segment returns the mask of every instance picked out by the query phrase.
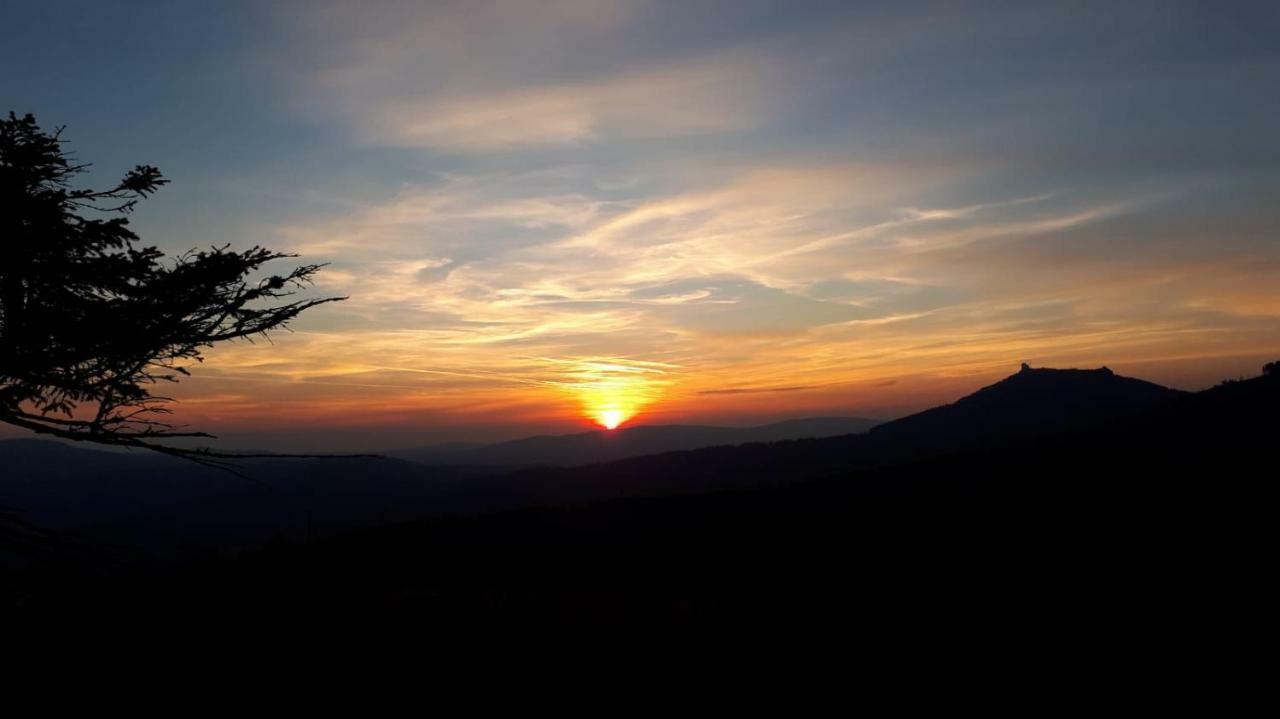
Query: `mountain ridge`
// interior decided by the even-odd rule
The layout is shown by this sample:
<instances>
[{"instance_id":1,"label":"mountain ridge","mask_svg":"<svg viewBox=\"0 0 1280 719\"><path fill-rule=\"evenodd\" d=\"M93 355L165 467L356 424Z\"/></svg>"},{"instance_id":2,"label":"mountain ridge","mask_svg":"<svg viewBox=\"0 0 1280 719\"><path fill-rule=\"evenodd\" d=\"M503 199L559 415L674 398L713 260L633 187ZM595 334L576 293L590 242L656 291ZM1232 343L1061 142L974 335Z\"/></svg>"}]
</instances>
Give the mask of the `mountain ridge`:
<instances>
[{"instance_id":1,"label":"mountain ridge","mask_svg":"<svg viewBox=\"0 0 1280 719\"><path fill-rule=\"evenodd\" d=\"M28 508L28 517L56 528L116 528L111 539L155 546L180 540L194 547L249 546L271 536L308 537L371 525L456 514L465 515L540 506L557 506L617 498L738 490L840 476L909 461L923 461L952 452L1014 445L1038 434L1084 426L1120 426L1128 416L1187 394L1098 370L1033 371L1006 378L952 403L888 423L860 434L704 447L567 467L544 466L515 471L478 472L446 466L428 466L394 458L371 460L258 460L242 462L241 470L253 481L165 457L113 453L26 442L44 456L26 461L20 478L0 442L0 462L11 471L0 473L0 505ZM1010 392L1026 401L1003 401Z\"/></svg>"},{"instance_id":2,"label":"mountain ridge","mask_svg":"<svg viewBox=\"0 0 1280 719\"><path fill-rule=\"evenodd\" d=\"M880 420L857 417L810 417L745 427L730 427L710 425L637 425L611 430L597 430L557 435L539 435L489 444L476 444L462 447L437 445L388 451L388 456L428 465L466 466L474 467L577 466L666 452L802 438L836 436L864 432L879 424Z\"/></svg>"},{"instance_id":3,"label":"mountain ridge","mask_svg":"<svg viewBox=\"0 0 1280 719\"><path fill-rule=\"evenodd\" d=\"M1197 393L1149 392L1146 410L1121 401L1105 407L1092 423L1052 433L922 451L893 432L677 452L585 467L520 472L480 490L521 493L519 511L440 516L296 544L278 544L142 582L130 576L90 600L76 583L55 587L41 597L50 611L157 612L195 605L260 615L265 606L293 614L301 607L414 611L417 617L597 618L608 622L650 616L700 621L736 612L747 622L768 616L839 618L863 626L896 615L913 625L929 617L966 626L1012 620L1021 634L1048 621L1069 631L1115 625L1120 632L1133 632L1135 616L1152 616L1153 637L1214 605L1233 617L1246 597L1265 598L1266 506L1280 375L1223 384ZM1002 390L1035 389L1023 380L964 404L996 407ZM1120 385L1097 375L1038 375L1035 382L1076 378L1114 389Z\"/></svg>"},{"instance_id":4,"label":"mountain ridge","mask_svg":"<svg viewBox=\"0 0 1280 719\"><path fill-rule=\"evenodd\" d=\"M1066 368L1034 368L1023 362L1018 372L947 404L928 409L875 427L870 432L879 437L910 438L935 446L978 439L984 436L1019 437L1031 434L1066 431L1102 419L1114 420L1191 393L1139 379L1118 375L1105 366L1094 369Z\"/></svg>"}]
</instances>

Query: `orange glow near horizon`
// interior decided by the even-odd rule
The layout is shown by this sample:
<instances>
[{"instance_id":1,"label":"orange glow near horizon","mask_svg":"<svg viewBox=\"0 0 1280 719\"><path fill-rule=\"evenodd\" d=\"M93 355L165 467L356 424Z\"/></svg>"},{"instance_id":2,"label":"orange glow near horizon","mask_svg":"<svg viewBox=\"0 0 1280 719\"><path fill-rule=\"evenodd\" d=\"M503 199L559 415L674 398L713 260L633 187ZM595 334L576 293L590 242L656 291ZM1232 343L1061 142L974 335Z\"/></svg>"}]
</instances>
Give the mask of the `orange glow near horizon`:
<instances>
[{"instance_id":1,"label":"orange glow near horizon","mask_svg":"<svg viewBox=\"0 0 1280 719\"><path fill-rule=\"evenodd\" d=\"M1119 373L1185 389L1200 389L1229 376L1250 376L1275 353L1239 346L1239 359L1208 355L1164 360L1140 356L1094 358L1094 349L1067 347L1051 355L1036 355L1029 347L974 343L961 349L951 347L946 355L914 355L893 336L877 336L880 348L903 360L888 370L874 361L845 361L835 368L803 366L803 375L771 372L772 363L746 364L723 368L698 368L616 356L542 357L524 361L521 375L498 363L481 369L453 368L431 373L389 371L357 373L351 379L338 372L322 378L261 371L258 358L270 354L335 362L344 359L345 346L316 346L317 335L294 334L281 339L278 345L239 345L220 349L207 365L175 387L176 407L182 422L221 436L287 427L342 437L362 428L385 427L407 437L386 442L412 443L415 431L447 431L447 440L483 434L482 428L514 426L512 437L540 433L568 433L590 427L614 429L626 426L644 414L646 423L763 424L788 417L833 415L890 418L953 400L1017 371L1017 361L1028 356L1035 366L1088 367L1106 364ZM270 416L260 411L263 402L272 404ZM490 377L522 380L482 382ZM360 448L380 447L371 439ZM782 359L796 357L773 349Z\"/></svg>"},{"instance_id":2,"label":"orange glow near horizon","mask_svg":"<svg viewBox=\"0 0 1280 719\"><path fill-rule=\"evenodd\" d=\"M580 400L585 414L598 425L610 430L615 429L635 416L643 404L648 404L635 391L624 383L608 382L600 386L587 387L578 390L581 394Z\"/></svg>"},{"instance_id":3,"label":"orange glow near horizon","mask_svg":"<svg viewBox=\"0 0 1280 719\"><path fill-rule=\"evenodd\" d=\"M563 385L575 396L585 416L606 429L613 430L634 417L644 408L659 399L663 389L670 381L663 378L670 370L651 363L641 363L616 359L589 359L575 361L570 372L571 379Z\"/></svg>"}]
</instances>

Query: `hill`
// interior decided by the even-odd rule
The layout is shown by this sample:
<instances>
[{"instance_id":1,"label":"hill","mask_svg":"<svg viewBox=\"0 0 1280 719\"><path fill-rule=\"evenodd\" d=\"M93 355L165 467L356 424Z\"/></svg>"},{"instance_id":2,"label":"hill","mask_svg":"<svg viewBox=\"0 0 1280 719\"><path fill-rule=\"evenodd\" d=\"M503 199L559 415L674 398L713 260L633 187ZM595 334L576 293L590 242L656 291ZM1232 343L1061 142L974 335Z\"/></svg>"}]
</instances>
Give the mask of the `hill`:
<instances>
[{"instance_id":1,"label":"hill","mask_svg":"<svg viewBox=\"0 0 1280 719\"><path fill-rule=\"evenodd\" d=\"M1011 427L1016 413L1031 411L1051 427L1072 416L1069 429L982 438L971 446L898 456L902 438L950 426L939 412L864 436L683 452L588 467L521 473L508 478L508 487L553 478L566 487L603 483L617 489L642 476L676 491L622 500L582 501L600 494L567 492L525 509L402 524L190 566L126 587L109 583L118 602L84 601L104 593L48 589L41 607L82 612L146 611L205 604L229 612L298 611L298 607L404 609L425 622L455 622L460 616L538 621L550 617L615 621L621 617L811 620L868 631L1003 625L1072 635L1121 631L1132 641L1161 641L1164 632L1207 610L1227 621L1257 593L1264 523L1253 517L1273 455L1274 412L1280 405L1280 377L1265 377L1189 394L1142 390L1149 398L1134 402L1092 398L1099 411L1090 423L1067 401L1059 414L1041 402L1009 402L1023 392L1043 400L1045 387L1137 388L1104 376L1041 373L953 403L956 421L980 409L992 427ZM689 482L725 475L691 494Z\"/></svg>"},{"instance_id":2,"label":"hill","mask_svg":"<svg viewBox=\"0 0 1280 719\"><path fill-rule=\"evenodd\" d=\"M241 462L238 475L158 454L98 451L44 440L0 440L0 506L14 509L23 522L168 556L190 555L253 546L272 539L314 537L357 526L423 517L436 509L462 476L446 468L431 468L393 459L256 460Z\"/></svg>"},{"instance_id":3,"label":"hill","mask_svg":"<svg viewBox=\"0 0 1280 719\"><path fill-rule=\"evenodd\" d=\"M1095 369L1068 369L1034 368L1024 364L1019 372L953 403L921 412L876 428L877 439L894 438L933 447L1000 441L1064 431L1123 418L1187 394L1142 380L1117 375L1106 367Z\"/></svg>"},{"instance_id":4,"label":"hill","mask_svg":"<svg viewBox=\"0 0 1280 719\"><path fill-rule=\"evenodd\" d=\"M237 475L157 454L102 451L43 440L0 440L0 507L18 508L21 521L167 557L189 557L256 546L268 541L312 539L345 530L443 514L470 513L527 506L542 501L548 494L522 476L507 477L511 465L571 463L614 454L630 455L650 447L703 446L718 441L864 429L873 421L825 417L746 429L672 426L632 428L626 431L533 438L481 449L497 459L488 467L453 448L445 448L441 460L451 453L466 467L427 465L394 458L303 460L250 460L239 463Z\"/></svg>"},{"instance_id":5,"label":"hill","mask_svg":"<svg viewBox=\"0 0 1280 719\"><path fill-rule=\"evenodd\" d=\"M838 418L804 420L754 428L647 427L520 440L478 449L450 450L460 457L476 451L494 456L496 465L485 470L474 467L428 466L399 459L256 460L241 462L238 476L159 455L97 451L38 440L0 441L0 459L9 470L0 475L0 506L22 508L24 521L59 530L69 530L166 556L193 556L255 546L270 540L313 538L351 529L428 517L570 504L621 497L684 494L800 482L908 461L922 461L939 453L1001 446L1082 424L1105 425L1183 394L1103 370L1026 370L948 405L877 426L868 432L813 439L757 442L651 454L607 463L506 471L505 464L573 464L588 457L632 453L645 448L850 429L870 424L869 420Z\"/></svg>"},{"instance_id":6,"label":"hill","mask_svg":"<svg viewBox=\"0 0 1280 719\"><path fill-rule=\"evenodd\" d=\"M817 438L862 433L879 424L877 420L853 417L820 417L793 420L753 427L729 427L686 425L644 425L563 435L539 436L491 444L451 444L392 451L389 456L425 464L494 469L512 469L534 466L574 466L612 461L646 455L716 446L729 446L755 442L770 442L806 438Z\"/></svg>"},{"instance_id":7,"label":"hill","mask_svg":"<svg viewBox=\"0 0 1280 719\"><path fill-rule=\"evenodd\" d=\"M1086 370L1031 369L1025 367L1018 373L949 404L876 426L864 434L712 448L639 457L596 467L526 470L506 479L529 502L564 502L613 496L694 492L775 484L838 476L857 470L925 460L943 453L1009 447L1040 437L1077 429L1116 426L1138 414L1156 411L1187 394L1140 380L1117 376L1108 369Z\"/></svg>"}]
</instances>

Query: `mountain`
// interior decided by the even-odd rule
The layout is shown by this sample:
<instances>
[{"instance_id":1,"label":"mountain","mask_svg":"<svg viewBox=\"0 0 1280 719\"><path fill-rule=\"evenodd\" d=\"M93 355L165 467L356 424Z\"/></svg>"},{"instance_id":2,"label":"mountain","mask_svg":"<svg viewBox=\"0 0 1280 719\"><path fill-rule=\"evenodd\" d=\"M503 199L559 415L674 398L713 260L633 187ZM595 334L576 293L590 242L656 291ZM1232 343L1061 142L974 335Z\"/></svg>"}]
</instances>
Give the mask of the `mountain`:
<instances>
[{"instance_id":1,"label":"mountain","mask_svg":"<svg viewBox=\"0 0 1280 719\"><path fill-rule=\"evenodd\" d=\"M1018 643L1083 641L1093 651L1121 633L1125 642L1162 648L1196 641L1187 621L1203 617L1214 635L1257 629L1253 611L1266 601L1270 485L1280 377L1266 376L1193 393L1168 393L1096 371L1017 375L949 405L860 436L696 450L590 466L520 472L502 480L508 489L559 486L559 500L515 511L427 520L371 529L297 546L277 546L140 580L136 575L89 593L79 584L53 585L28 602L54 615L149 616L207 606L234 615L396 611L442 627L467 619L639 621L733 621L735 629L772 622L817 622L822 637L839 627L863 637L882 630L898 641L913 629L944 643L962 629L987 642L998 627L1012 627ZM996 434L967 441L958 424L975 420ZM917 453L932 432L953 438ZM637 491L636 482L678 491ZM629 490L654 496L615 499ZM1076 402L1062 393L1084 393L1089 401Z\"/></svg>"},{"instance_id":2,"label":"mountain","mask_svg":"<svg viewBox=\"0 0 1280 719\"><path fill-rule=\"evenodd\" d=\"M44 440L0 440L0 507L13 509L23 522L46 528L74 532L167 555L192 554L254 545L270 539L319 536L343 529L425 516L446 504L462 476L446 468L431 468L388 458L289 460L258 459L238 463L236 474L153 453L101 451Z\"/></svg>"},{"instance_id":3,"label":"mountain","mask_svg":"<svg viewBox=\"0 0 1280 719\"><path fill-rule=\"evenodd\" d=\"M986 442L1003 442L1021 437L1065 431L1102 422L1113 421L1170 401L1187 393L1142 380L1119 376L1106 367L1095 369L1067 369L1033 368L1024 363L1018 373L952 403L881 425L874 430L875 439L906 441L918 447L944 447Z\"/></svg>"},{"instance_id":4,"label":"mountain","mask_svg":"<svg viewBox=\"0 0 1280 719\"><path fill-rule=\"evenodd\" d=\"M521 440L478 448L446 448L446 455L482 461L474 452L485 454L494 465L487 471L421 464L397 459L257 460L242 462L238 476L155 454L105 452L34 440L0 441L0 506L22 508L24 521L40 526L84 533L109 541L166 553L189 555L255 546L277 538L301 539L413 519L543 506L559 506L612 498L734 490L828 478L909 461L924 461L943 453L1024 444L1032 438L1079 427L1113 425L1135 413L1183 398L1185 394L1101 370L1026 370L950 404L854 434L846 432L870 425L870 420L835 418L796 421L754 428L648 427ZM766 439L839 432L840 436L770 441ZM652 454L603 463L604 458L657 450ZM513 472L500 470L503 465L545 465ZM692 450L664 451L680 445L717 444Z\"/></svg>"},{"instance_id":5,"label":"mountain","mask_svg":"<svg viewBox=\"0 0 1280 719\"><path fill-rule=\"evenodd\" d=\"M702 449L631 458L599 467L530 469L504 479L530 501L552 503L624 495L698 492L823 478L906 461L922 461L947 452L997 448L1024 443L1030 439L1077 429L1111 426L1184 397L1185 393L1140 380L1118 376L1108 369L1032 369L1025 366L1020 372L947 405L882 424L863 434Z\"/></svg>"},{"instance_id":6,"label":"mountain","mask_svg":"<svg viewBox=\"0 0 1280 719\"><path fill-rule=\"evenodd\" d=\"M389 456L430 465L510 469L533 466L573 466L604 462L666 452L759 442L770 442L806 438L817 438L862 433L880 423L875 420L853 417L820 417L792 420L754 427L729 427L686 425L645 425L564 435L540 436L486 445L459 444L439 445L388 452Z\"/></svg>"}]
</instances>

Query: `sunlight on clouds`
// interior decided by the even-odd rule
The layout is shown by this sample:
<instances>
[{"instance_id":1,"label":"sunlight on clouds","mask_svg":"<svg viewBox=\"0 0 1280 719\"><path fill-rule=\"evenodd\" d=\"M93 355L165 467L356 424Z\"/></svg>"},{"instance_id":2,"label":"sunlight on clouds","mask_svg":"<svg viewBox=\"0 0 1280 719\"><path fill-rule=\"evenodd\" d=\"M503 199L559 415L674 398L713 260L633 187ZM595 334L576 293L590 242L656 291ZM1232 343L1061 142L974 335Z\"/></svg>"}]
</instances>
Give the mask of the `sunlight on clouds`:
<instances>
[{"instance_id":1,"label":"sunlight on clouds","mask_svg":"<svg viewBox=\"0 0 1280 719\"><path fill-rule=\"evenodd\" d=\"M574 86L542 87L513 94L393 106L368 129L375 138L390 137L396 142L455 150L500 151L517 145L562 144L605 141L616 138L657 138L742 130L761 122L766 109L763 81L767 68L744 60L711 61L693 66L663 67ZM424 123L413 118L436 117Z\"/></svg>"},{"instance_id":2,"label":"sunlight on clouds","mask_svg":"<svg viewBox=\"0 0 1280 719\"><path fill-rule=\"evenodd\" d=\"M734 47L680 63L656 61L624 69L581 68L569 79L555 74L554 53L545 52L545 43L564 43L566 36L584 44L608 41L626 30L625 23L641 2L582 2L564 0L536 5L515 2L409 6L397 8L395 25L371 24L340 5L307 17L304 27L315 36L342 40L327 68L311 79L310 105L338 109L346 116L363 143L401 147L432 148L448 152L491 153L538 146L560 146L622 138L654 138L728 131L756 126L777 108L769 90L777 88L779 63L771 62L772 48L759 46ZM455 73L440 73L440 66L454 67ZM515 55L524 62L502 61Z\"/></svg>"},{"instance_id":3,"label":"sunlight on clouds","mask_svg":"<svg viewBox=\"0 0 1280 719\"><path fill-rule=\"evenodd\" d=\"M570 362L550 360L553 364L565 366L567 371L559 383L562 389L575 398L586 417L608 429L613 429L637 416L648 406L661 399L663 389L673 383L667 376L675 367L653 363L632 363L620 358L578 360Z\"/></svg>"},{"instance_id":4,"label":"sunlight on clouds","mask_svg":"<svg viewBox=\"0 0 1280 719\"><path fill-rule=\"evenodd\" d=\"M705 413L708 403L761 413L783 401L801 407L811 397L871 404L892 393L876 383L947 368L935 387L996 373L1028 357L1095 363L1100 355L1116 366L1167 353L1220 317L1207 305L1192 319L1173 301L1134 312L1126 302L1147 292L1169 292L1171 267L1113 273L1081 255L1054 267L1070 286L1090 286L1093 297L1066 297L1052 282L1025 283L1019 264L1024 253L1052 252L1074 235L1106 234L1107 222L1142 210L1138 201L1049 206L1046 194L951 206L921 203L908 174L892 170L901 198L884 189L852 196L841 189L863 186L877 175L866 169L816 167L810 175L794 167L729 175L719 187L669 195L565 194L541 177L495 177L492 185L458 176L430 190L403 191L386 203L313 225L284 228L283 236L315 241L328 249L338 271L319 288L354 296L327 316L341 331L308 330L279 340L271 353L293 359L293 364L259 365L252 348L220 355L217 366L266 381L346 383L395 394L388 402L404 411L487 406L542 397L541 411L565 419L577 416L608 426L658 408L665 413ZM1233 342L1243 352L1251 341L1247 332ZM496 238L468 247L465 237ZM966 252L983 260L962 264Z\"/></svg>"},{"instance_id":5,"label":"sunlight on clouds","mask_svg":"<svg viewBox=\"0 0 1280 719\"><path fill-rule=\"evenodd\" d=\"M296 331L264 344L217 348L192 382L200 411L228 418L247 412L241 394L272 401L281 416L355 423L528 423L565 428L643 421L770 419L796 413L891 415L946 400L1016 368L1018 363L1135 367L1157 380L1161 361L1255 356L1280 345L1272 192L1256 177L1255 196L1212 192L1220 167L1195 163L1231 148L1146 144L1168 118L1113 98L1114 87L1063 86L1052 70L1029 66L1015 77L989 77L990 67L965 65L974 48L955 48L949 24L824 22L825 12L783 29L768 11L740 25L645 2L405 3L376 14L337 2L317 12L282 11L302 40L292 47L306 58L284 88L289 110L316 122L356 170L306 190L323 196L275 223L270 244L327 263L315 291L352 297L299 318ZM1097 106L1148 118L1138 131L1098 133ZM970 29L993 44L1010 41L1006 22ZM955 61L954 75L933 83L940 57ZM1145 154L1152 171L1127 167Z\"/></svg>"},{"instance_id":6,"label":"sunlight on clouds","mask_svg":"<svg viewBox=\"0 0 1280 719\"><path fill-rule=\"evenodd\" d=\"M368 142L437 148L449 151L500 152L523 146L572 144L617 138L658 137L729 131L753 126L763 106L762 77L766 68L743 59L658 68L571 85L548 86L506 91L488 95L438 98L431 97L396 100L376 108L362 118L363 133Z\"/></svg>"}]
</instances>

